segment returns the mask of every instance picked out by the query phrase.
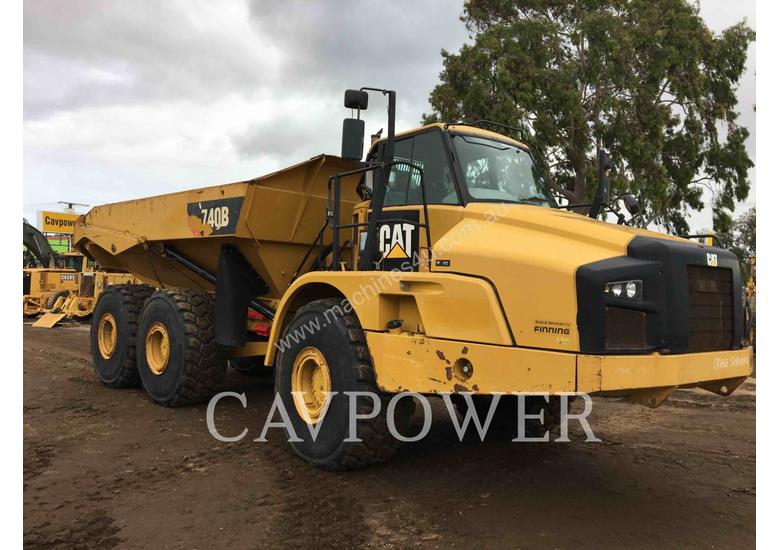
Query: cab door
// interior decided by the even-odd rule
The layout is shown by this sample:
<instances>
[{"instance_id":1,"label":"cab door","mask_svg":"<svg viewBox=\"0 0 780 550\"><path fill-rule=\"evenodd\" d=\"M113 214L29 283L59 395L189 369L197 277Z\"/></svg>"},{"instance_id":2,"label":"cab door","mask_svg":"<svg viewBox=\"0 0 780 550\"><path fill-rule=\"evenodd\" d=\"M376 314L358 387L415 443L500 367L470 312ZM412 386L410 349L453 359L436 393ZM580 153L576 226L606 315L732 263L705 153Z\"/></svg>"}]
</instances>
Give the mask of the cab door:
<instances>
[{"instance_id":1,"label":"cab door","mask_svg":"<svg viewBox=\"0 0 780 550\"><path fill-rule=\"evenodd\" d=\"M455 224L462 215L461 199L458 193L443 134L440 128L434 127L395 141L394 161L408 163L396 165L391 170L386 190L383 210L377 224L377 267L382 270L420 271L428 269L427 250L421 252L421 246L427 249L428 240L425 229L417 225L425 222L423 203L423 182L429 217L432 243Z\"/></svg>"}]
</instances>

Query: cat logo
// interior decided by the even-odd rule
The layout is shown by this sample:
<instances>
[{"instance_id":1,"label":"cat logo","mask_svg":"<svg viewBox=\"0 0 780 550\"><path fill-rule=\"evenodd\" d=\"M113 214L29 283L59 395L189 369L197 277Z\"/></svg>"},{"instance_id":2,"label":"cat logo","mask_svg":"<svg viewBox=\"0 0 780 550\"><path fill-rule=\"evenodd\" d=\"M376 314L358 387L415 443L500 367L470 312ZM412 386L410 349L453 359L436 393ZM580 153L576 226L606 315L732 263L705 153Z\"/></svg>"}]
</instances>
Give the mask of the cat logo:
<instances>
[{"instance_id":1,"label":"cat logo","mask_svg":"<svg viewBox=\"0 0 780 550\"><path fill-rule=\"evenodd\" d=\"M409 259L413 253L412 244L412 237L415 226L407 223L397 223L392 225L382 225L379 229L379 248L382 254L382 259Z\"/></svg>"},{"instance_id":2,"label":"cat logo","mask_svg":"<svg viewBox=\"0 0 780 550\"><path fill-rule=\"evenodd\" d=\"M716 253L707 253L707 265L711 267L718 267L718 257Z\"/></svg>"},{"instance_id":3,"label":"cat logo","mask_svg":"<svg viewBox=\"0 0 780 550\"><path fill-rule=\"evenodd\" d=\"M390 211L382 214L387 221L380 219L377 230L377 249L380 255L379 261L382 270L397 270L414 271L418 269L416 258L419 253L419 229L418 224L420 218L417 210L411 211Z\"/></svg>"}]
</instances>

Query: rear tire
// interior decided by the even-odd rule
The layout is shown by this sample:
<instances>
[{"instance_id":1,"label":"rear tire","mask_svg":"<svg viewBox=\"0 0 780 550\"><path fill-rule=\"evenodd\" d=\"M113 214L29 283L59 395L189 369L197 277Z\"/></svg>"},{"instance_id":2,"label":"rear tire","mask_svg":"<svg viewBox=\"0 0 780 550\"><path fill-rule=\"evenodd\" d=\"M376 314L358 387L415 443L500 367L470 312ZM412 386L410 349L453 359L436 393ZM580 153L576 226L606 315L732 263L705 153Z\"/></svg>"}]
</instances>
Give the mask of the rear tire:
<instances>
[{"instance_id":1,"label":"rear tire","mask_svg":"<svg viewBox=\"0 0 780 550\"><path fill-rule=\"evenodd\" d=\"M66 290L62 290L55 293L50 296L46 301L45 305L45 309L50 310L54 307L57 301L61 297L68 298L70 292Z\"/></svg>"},{"instance_id":2,"label":"rear tire","mask_svg":"<svg viewBox=\"0 0 780 550\"><path fill-rule=\"evenodd\" d=\"M312 302L301 308L285 330L282 341L291 345L279 353L276 360L275 390L281 395L282 402L290 418L297 437L304 441L289 443L294 452L311 464L327 470L355 469L386 460L395 452L400 444L390 433L386 420L386 409L390 397L378 390L364 333L355 313L344 313L342 301L338 299L325 299ZM325 358L329 391L336 392L324 416L319 419L321 425L316 441L312 439L308 425L299 412L292 396L294 369L307 354L311 357ZM357 420L357 436L361 442L345 442L349 435L349 401L344 391L372 392L380 396L380 413L374 418ZM358 414L369 414L374 404L368 396L358 396L356 400ZM403 418L396 423L403 434ZM305 327L319 326L319 330L307 331ZM400 416L405 416L399 403L397 410ZM404 398L401 403L410 401Z\"/></svg>"},{"instance_id":3,"label":"rear tire","mask_svg":"<svg viewBox=\"0 0 780 550\"><path fill-rule=\"evenodd\" d=\"M100 380L108 387L130 387L139 385L139 377L136 365L136 339L139 315L147 298L151 295L154 289L146 285L113 285L105 290L100 296L94 311L90 334L91 352L95 371Z\"/></svg>"},{"instance_id":4,"label":"rear tire","mask_svg":"<svg viewBox=\"0 0 780 550\"><path fill-rule=\"evenodd\" d=\"M219 390L224 379L226 368L226 363L215 340L213 297L207 293L188 289L158 289L147 301L140 318L136 347L138 351L138 370L143 387L154 401L165 406L176 406L192 404L206 400Z\"/></svg>"}]
</instances>

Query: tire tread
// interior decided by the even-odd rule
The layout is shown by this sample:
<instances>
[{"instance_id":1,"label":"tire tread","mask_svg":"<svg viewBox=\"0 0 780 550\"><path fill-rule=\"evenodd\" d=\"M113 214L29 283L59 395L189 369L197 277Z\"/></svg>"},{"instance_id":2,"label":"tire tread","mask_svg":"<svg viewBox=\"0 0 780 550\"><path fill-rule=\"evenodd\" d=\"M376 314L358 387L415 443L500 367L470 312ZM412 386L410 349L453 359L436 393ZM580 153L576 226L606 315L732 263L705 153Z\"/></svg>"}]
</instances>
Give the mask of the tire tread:
<instances>
[{"instance_id":1,"label":"tire tread","mask_svg":"<svg viewBox=\"0 0 780 550\"><path fill-rule=\"evenodd\" d=\"M345 450L326 463L317 464L323 469L335 471L362 468L369 465L385 461L395 453L401 444L390 432L385 413L390 396L378 390L365 334L355 313L343 311L343 300L336 298L331 298L313 301L300 308L296 313L296 317L309 313L322 313L333 308L336 313L336 317L344 323L349 344L358 360L352 367L354 379L358 382L358 391L373 392L380 396L381 412L375 417L368 419L357 419L357 437L363 441L345 443ZM368 398L358 398L358 412L368 413L372 406ZM282 369L278 363L277 369Z\"/></svg>"}]
</instances>

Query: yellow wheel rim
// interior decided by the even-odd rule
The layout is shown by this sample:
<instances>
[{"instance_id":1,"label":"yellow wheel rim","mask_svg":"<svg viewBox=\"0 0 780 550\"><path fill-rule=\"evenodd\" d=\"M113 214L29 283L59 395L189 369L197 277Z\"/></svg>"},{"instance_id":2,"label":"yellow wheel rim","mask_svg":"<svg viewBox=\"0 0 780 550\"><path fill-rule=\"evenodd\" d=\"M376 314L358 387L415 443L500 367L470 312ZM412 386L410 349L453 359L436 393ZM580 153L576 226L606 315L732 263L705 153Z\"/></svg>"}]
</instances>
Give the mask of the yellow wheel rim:
<instances>
[{"instance_id":1,"label":"yellow wheel rim","mask_svg":"<svg viewBox=\"0 0 780 550\"><path fill-rule=\"evenodd\" d=\"M293 364L292 375L292 389L294 403L299 416L309 424L316 424L325 413L326 407L327 395L331 390L331 380L328 365L322 353L314 347L306 347L298 353Z\"/></svg>"},{"instance_id":2,"label":"yellow wheel rim","mask_svg":"<svg viewBox=\"0 0 780 550\"><path fill-rule=\"evenodd\" d=\"M110 359L116 350L117 338L117 331L115 317L110 313L105 313L100 318L98 326L98 346L101 356L105 359Z\"/></svg>"},{"instance_id":3,"label":"yellow wheel rim","mask_svg":"<svg viewBox=\"0 0 780 550\"><path fill-rule=\"evenodd\" d=\"M170 353L170 342L167 330L163 324L159 322L154 322L147 331L145 343L146 360L150 370L155 375L160 375L164 373L168 365Z\"/></svg>"}]
</instances>

